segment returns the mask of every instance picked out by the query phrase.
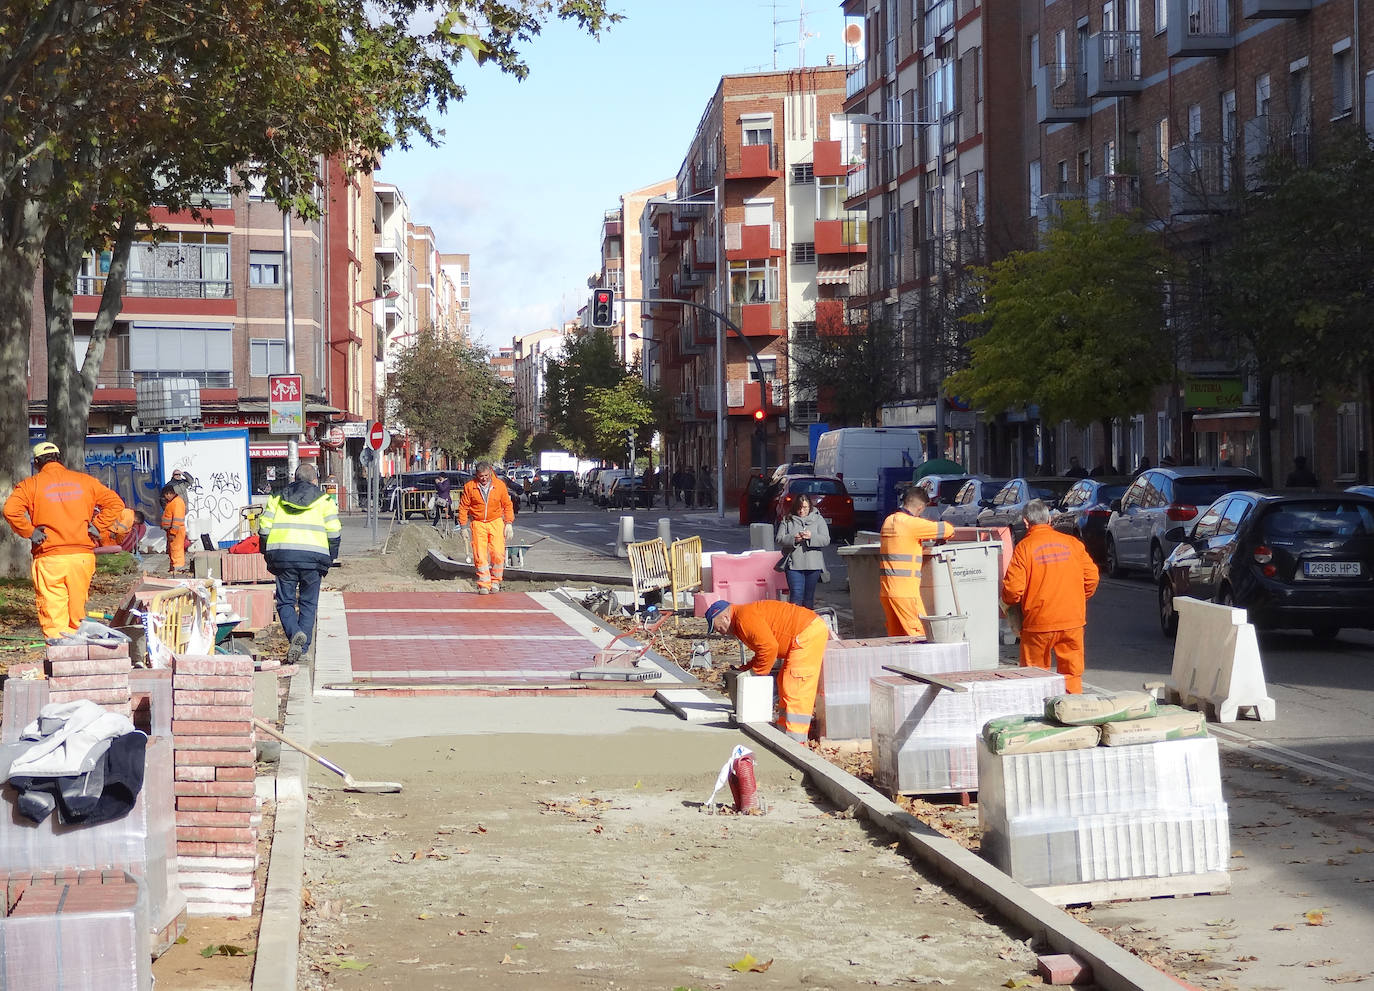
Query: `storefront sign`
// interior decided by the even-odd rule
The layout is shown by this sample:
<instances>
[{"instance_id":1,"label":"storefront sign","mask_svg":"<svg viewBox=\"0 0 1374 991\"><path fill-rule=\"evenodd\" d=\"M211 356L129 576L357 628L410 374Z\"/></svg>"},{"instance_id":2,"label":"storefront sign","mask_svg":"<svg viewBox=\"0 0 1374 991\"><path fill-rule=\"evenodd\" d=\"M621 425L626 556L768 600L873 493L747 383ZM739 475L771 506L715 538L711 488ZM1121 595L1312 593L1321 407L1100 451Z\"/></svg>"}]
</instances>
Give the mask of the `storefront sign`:
<instances>
[{"instance_id":1,"label":"storefront sign","mask_svg":"<svg viewBox=\"0 0 1374 991\"><path fill-rule=\"evenodd\" d=\"M1243 391L1241 379L1212 379L1188 378L1185 383L1184 404L1186 408L1195 410L1228 409L1240 406L1243 401Z\"/></svg>"},{"instance_id":2,"label":"storefront sign","mask_svg":"<svg viewBox=\"0 0 1374 991\"><path fill-rule=\"evenodd\" d=\"M300 374L276 375L269 377L269 433L276 435L302 434L305 428L303 383Z\"/></svg>"},{"instance_id":3,"label":"storefront sign","mask_svg":"<svg viewBox=\"0 0 1374 991\"><path fill-rule=\"evenodd\" d=\"M287 459L287 444L255 443L250 443L249 448L250 457L256 459ZM298 455L301 460L317 458L320 453L320 446L316 444L300 443L298 447Z\"/></svg>"}]
</instances>

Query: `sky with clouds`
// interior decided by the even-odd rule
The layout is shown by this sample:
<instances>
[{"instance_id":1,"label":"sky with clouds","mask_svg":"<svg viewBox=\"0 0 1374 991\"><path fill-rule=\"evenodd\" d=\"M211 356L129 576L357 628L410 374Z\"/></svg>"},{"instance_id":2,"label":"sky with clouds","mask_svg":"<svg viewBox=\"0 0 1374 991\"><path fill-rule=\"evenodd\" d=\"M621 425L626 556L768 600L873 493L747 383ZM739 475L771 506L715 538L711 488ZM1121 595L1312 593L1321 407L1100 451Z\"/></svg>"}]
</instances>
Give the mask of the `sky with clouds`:
<instances>
[{"instance_id":1,"label":"sky with clouds","mask_svg":"<svg viewBox=\"0 0 1374 991\"><path fill-rule=\"evenodd\" d=\"M620 194L674 176L721 75L798 66L801 3L792 0L609 0L608 7L626 15L597 41L563 24L550 25L526 50L530 73L523 83L467 62L461 78L468 96L434 122L446 132L439 148L417 147L387 155L377 179L399 185L409 202L413 222L434 228L439 251L471 254L472 327L478 342L492 348L510 345L512 337L571 320L588 297L587 277L599 268L599 238L603 212L618 207ZM805 65L823 64L828 53L844 64L843 19L838 0L808 0L805 11Z\"/></svg>"}]
</instances>

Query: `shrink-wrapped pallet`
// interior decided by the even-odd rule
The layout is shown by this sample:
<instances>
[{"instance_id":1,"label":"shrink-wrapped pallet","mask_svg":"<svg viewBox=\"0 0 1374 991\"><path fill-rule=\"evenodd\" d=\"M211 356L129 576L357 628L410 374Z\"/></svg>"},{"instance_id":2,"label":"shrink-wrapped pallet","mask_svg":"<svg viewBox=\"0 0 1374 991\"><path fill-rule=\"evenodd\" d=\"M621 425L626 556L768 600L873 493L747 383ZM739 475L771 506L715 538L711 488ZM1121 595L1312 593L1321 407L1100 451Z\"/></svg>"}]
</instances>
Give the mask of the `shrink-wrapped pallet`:
<instances>
[{"instance_id":1,"label":"shrink-wrapped pallet","mask_svg":"<svg viewBox=\"0 0 1374 991\"><path fill-rule=\"evenodd\" d=\"M820 676L814 716L821 737L835 740L868 738L870 734L869 715L869 683L872 678L884 674L883 665L900 666L926 674L937 674L971 669L968 642L935 644L909 637L883 637L829 641Z\"/></svg>"}]
</instances>

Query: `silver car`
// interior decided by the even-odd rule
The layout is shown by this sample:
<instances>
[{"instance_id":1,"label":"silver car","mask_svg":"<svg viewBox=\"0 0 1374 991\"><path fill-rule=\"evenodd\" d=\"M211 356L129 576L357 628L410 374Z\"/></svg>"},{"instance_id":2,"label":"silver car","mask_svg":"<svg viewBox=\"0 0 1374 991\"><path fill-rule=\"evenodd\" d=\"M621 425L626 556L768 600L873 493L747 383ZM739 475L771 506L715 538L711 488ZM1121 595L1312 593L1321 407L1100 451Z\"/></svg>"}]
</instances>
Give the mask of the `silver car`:
<instances>
[{"instance_id":1,"label":"silver car","mask_svg":"<svg viewBox=\"0 0 1374 991\"><path fill-rule=\"evenodd\" d=\"M1188 466L1154 468L1141 473L1130 485L1119 501L1113 503L1106 534L1106 572L1113 577L1121 577L1130 569L1147 570L1155 580L1159 577L1165 560L1178 544L1166 536L1166 531L1191 521L1217 498L1230 492L1263 487L1263 482L1255 472L1242 468Z\"/></svg>"},{"instance_id":2,"label":"silver car","mask_svg":"<svg viewBox=\"0 0 1374 991\"><path fill-rule=\"evenodd\" d=\"M968 527L976 526L979 514L991 505L991 500L1007 483L1007 478L988 478L979 476L970 478L958 492L952 503L945 508L941 514L940 519L955 526Z\"/></svg>"}]
</instances>

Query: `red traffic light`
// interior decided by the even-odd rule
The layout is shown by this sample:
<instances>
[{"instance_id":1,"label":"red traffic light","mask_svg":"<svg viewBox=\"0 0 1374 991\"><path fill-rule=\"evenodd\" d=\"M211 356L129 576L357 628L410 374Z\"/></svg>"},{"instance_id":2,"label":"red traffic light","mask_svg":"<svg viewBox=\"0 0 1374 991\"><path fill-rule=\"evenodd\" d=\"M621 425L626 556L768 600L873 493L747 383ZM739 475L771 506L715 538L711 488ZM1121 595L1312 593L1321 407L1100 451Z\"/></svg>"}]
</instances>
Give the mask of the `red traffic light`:
<instances>
[{"instance_id":1,"label":"red traffic light","mask_svg":"<svg viewBox=\"0 0 1374 991\"><path fill-rule=\"evenodd\" d=\"M756 422L762 422L765 418L766 414L762 409L758 409L753 412L753 417Z\"/></svg>"}]
</instances>

